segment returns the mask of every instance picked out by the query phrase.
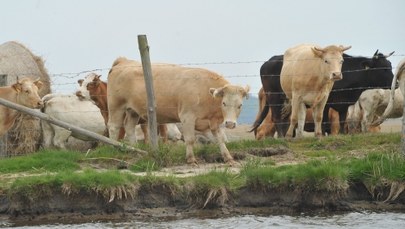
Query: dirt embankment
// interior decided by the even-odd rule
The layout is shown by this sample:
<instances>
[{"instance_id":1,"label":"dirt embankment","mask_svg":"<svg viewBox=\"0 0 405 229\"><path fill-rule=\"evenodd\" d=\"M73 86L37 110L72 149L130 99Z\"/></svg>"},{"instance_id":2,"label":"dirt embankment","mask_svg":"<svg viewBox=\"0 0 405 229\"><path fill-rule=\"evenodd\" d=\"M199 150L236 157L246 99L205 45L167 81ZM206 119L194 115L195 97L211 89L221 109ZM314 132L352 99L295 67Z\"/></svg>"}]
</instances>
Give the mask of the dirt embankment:
<instances>
[{"instance_id":1,"label":"dirt embankment","mask_svg":"<svg viewBox=\"0 0 405 229\"><path fill-rule=\"evenodd\" d=\"M382 201L389 196L390 187L383 187L376 191L378 201L362 183L356 183L351 185L343 192L325 193L313 192L311 186L306 189L292 187L288 190L267 189L263 188L247 188L227 193L218 194L200 193L202 196L191 196L197 194L182 191L177 193L165 185L147 186L139 187L136 197L118 198L111 201L100 195L90 192L81 192L68 195L59 189L45 189L37 196L28 197L23 195L14 195L10 198L4 195L0 195L0 213L7 217L10 221L22 224L40 222L84 222L91 220L115 219L120 220L127 218L139 217L144 219L148 217L170 217L181 218L204 215L212 217L220 217L238 214L295 214L303 212L324 213L346 211L396 211L405 212L405 196L404 192L393 201Z\"/></svg>"}]
</instances>

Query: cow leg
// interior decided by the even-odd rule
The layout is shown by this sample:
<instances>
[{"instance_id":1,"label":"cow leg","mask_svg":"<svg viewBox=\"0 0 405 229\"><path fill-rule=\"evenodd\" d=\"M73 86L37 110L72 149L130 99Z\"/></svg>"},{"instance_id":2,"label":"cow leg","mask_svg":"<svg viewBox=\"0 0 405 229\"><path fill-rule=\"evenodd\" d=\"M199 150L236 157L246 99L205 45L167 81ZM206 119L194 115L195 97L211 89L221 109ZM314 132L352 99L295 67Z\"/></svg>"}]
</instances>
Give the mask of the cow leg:
<instances>
[{"instance_id":1,"label":"cow leg","mask_svg":"<svg viewBox=\"0 0 405 229\"><path fill-rule=\"evenodd\" d=\"M272 116L270 115L271 113L269 112L270 114L266 116L266 117L263 122L257 129L256 140L260 140L264 139L269 136L272 137L274 137L276 130L275 125L272 121Z\"/></svg>"},{"instance_id":2,"label":"cow leg","mask_svg":"<svg viewBox=\"0 0 405 229\"><path fill-rule=\"evenodd\" d=\"M272 94L271 98L268 98L270 102L271 115L272 117L271 119L274 124L279 138L284 137L288 128L289 122L289 117L287 114L283 119L282 116L282 104L280 104L280 101L284 101L286 99L284 98L283 98L278 95L274 95Z\"/></svg>"},{"instance_id":3,"label":"cow leg","mask_svg":"<svg viewBox=\"0 0 405 229\"><path fill-rule=\"evenodd\" d=\"M61 149L66 149L65 143L66 143L68 139L72 132L65 129L54 125L53 128L55 132L55 134L53 140L53 144L57 147Z\"/></svg>"},{"instance_id":4,"label":"cow leg","mask_svg":"<svg viewBox=\"0 0 405 229\"><path fill-rule=\"evenodd\" d=\"M136 125L138 124L140 119L139 115L135 112L131 110L127 110L125 113L125 117L124 126L127 140L128 140L130 144L135 144L137 141L135 129ZM146 136L145 138L145 143L146 141Z\"/></svg>"},{"instance_id":5,"label":"cow leg","mask_svg":"<svg viewBox=\"0 0 405 229\"><path fill-rule=\"evenodd\" d=\"M291 107L292 105L291 112L290 124L286 134L287 139L288 138L292 138L293 136L294 130L297 124L298 120L299 102L297 98L296 99L294 95L291 101Z\"/></svg>"},{"instance_id":6,"label":"cow leg","mask_svg":"<svg viewBox=\"0 0 405 229\"><path fill-rule=\"evenodd\" d=\"M304 128L306 115L306 107L304 103L300 103L299 105L298 112L298 124L297 128L296 137L302 137L303 135Z\"/></svg>"},{"instance_id":7,"label":"cow leg","mask_svg":"<svg viewBox=\"0 0 405 229\"><path fill-rule=\"evenodd\" d=\"M363 109L363 115L361 119L361 131L362 133L366 133L368 130L368 124L372 122L372 120L370 120L370 116L371 116L369 112L365 109Z\"/></svg>"},{"instance_id":8,"label":"cow leg","mask_svg":"<svg viewBox=\"0 0 405 229\"><path fill-rule=\"evenodd\" d=\"M143 133L144 137L144 143L149 143L149 135L148 124L147 124L143 123L145 124L140 124L140 127Z\"/></svg>"},{"instance_id":9,"label":"cow leg","mask_svg":"<svg viewBox=\"0 0 405 229\"><path fill-rule=\"evenodd\" d=\"M345 112L339 112L339 122L340 126L339 124L340 128L339 133L344 134L345 132L345 128L344 128L346 120L347 112L347 111Z\"/></svg>"},{"instance_id":10,"label":"cow leg","mask_svg":"<svg viewBox=\"0 0 405 229\"><path fill-rule=\"evenodd\" d=\"M197 161L195 157L193 152L193 148L195 141L196 137L195 136L195 131L196 119L194 115L190 115L186 114L187 115L182 115L180 118L183 128L183 133L184 139L186 146L186 160L188 164L190 164L197 165Z\"/></svg>"},{"instance_id":11,"label":"cow leg","mask_svg":"<svg viewBox=\"0 0 405 229\"><path fill-rule=\"evenodd\" d=\"M225 163L232 165L233 165L236 163L230 153L226 146L225 142L227 142L227 138L225 132L222 128L212 129L211 131L215 138L216 138L220 148L220 151Z\"/></svg>"},{"instance_id":12,"label":"cow leg","mask_svg":"<svg viewBox=\"0 0 405 229\"><path fill-rule=\"evenodd\" d=\"M166 124L158 124L158 130L159 134L163 141L164 142L166 143L168 140L168 129Z\"/></svg>"},{"instance_id":13,"label":"cow leg","mask_svg":"<svg viewBox=\"0 0 405 229\"><path fill-rule=\"evenodd\" d=\"M326 108L326 107L323 109L328 109L328 118L330 121L330 126L331 132L330 130L330 135L337 135L339 133L340 125L340 115L339 117L335 117L338 115L338 112L337 112L331 108ZM325 115L325 113L322 114Z\"/></svg>"},{"instance_id":14,"label":"cow leg","mask_svg":"<svg viewBox=\"0 0 405 229\"><path fill-rule=\"evenodd\" d=\"M54 136L54 130L51 125L47 122L42 120L41 122L43 137L43 146L44 148L48 148L52 146L52 140Z\"/></svg>"},{"instance_id":15,"label":"cow leg","mask_svg":"<svg viewBox=\"0 0 405 229\"><path fill-rule=\"evenodd\" d=\"M126 119L130 117L126 117L126 110L123 108L115 108L109 107L109 115L108 126L109 136L111 139L118 140L119 138L119 134L120 130L124 125L124 118ZM128 138L128 134L126 131L127 136Z\"/></svg>"},{"instance_id":16,"label":"cow leg","mask_svg":"<svg viewBox=\"0 0 405 229\"><path fill-rule=\"evenodd\" d=\"M318 103L313 109L313 115L315 127L315 136L319 138L323 137L322 136L322 126L323 114L326 102L328 97L326 96L323 100Z\"/></svg>"}]
</instances>

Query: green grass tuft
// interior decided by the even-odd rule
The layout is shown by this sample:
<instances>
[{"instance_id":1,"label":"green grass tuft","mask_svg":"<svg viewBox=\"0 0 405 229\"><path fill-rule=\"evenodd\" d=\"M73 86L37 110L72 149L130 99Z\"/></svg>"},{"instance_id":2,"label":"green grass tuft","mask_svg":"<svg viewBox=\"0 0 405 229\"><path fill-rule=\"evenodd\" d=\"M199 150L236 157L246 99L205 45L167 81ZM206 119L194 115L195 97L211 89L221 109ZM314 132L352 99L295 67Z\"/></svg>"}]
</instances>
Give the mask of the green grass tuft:
<instances>
[{"instance_id":1,"label":"green grass tuft","mask_svg":"<svg viewBox=\"0 0 405 229\"><path fill-rule=\"evenodd\" d=\"M51 172L64 171L66 170L71 171L79 168L78 161L82 158L82 154L77 152L72 152L60 150L42 150L38 152L30 155L18 157L9 158L0 160L0 173L32 172L42 172L46 171Z\"/></svg>"}]
</instances>

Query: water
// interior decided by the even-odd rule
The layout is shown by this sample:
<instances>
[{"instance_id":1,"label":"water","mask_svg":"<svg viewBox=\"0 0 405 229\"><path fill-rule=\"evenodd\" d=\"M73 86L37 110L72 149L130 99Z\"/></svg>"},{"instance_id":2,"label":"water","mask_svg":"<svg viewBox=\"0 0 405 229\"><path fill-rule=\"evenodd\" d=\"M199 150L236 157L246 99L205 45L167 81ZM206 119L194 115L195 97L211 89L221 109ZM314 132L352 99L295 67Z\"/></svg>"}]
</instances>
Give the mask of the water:
<instances>
[{"instance_id":1,"label":"water","mask_svg":"<svg viewBox=\"0 0 405 229\"><path fill-rule=\"evenodd\" d=\"M184 228L191 229L206 228L230 229L245 228L253 229L260 228L326 228L330 229L337 228L354 228L358 229L381 228L405 228L405 213L382 213L360 212L326 216L288 216L284 215L276 216L258 216L250 215L213 219L200 219L196 218L167 221L141 221L137 220L124 222L98 222L79 224L55 224L34 226L12 227L15 228L38 229L54 228L59 229L69 228L90 229L95 228L99 229L106 228L135 228L172 229ZM9 228L13 225L0 219L0 228Z\"/></svg>"}]
</instances>

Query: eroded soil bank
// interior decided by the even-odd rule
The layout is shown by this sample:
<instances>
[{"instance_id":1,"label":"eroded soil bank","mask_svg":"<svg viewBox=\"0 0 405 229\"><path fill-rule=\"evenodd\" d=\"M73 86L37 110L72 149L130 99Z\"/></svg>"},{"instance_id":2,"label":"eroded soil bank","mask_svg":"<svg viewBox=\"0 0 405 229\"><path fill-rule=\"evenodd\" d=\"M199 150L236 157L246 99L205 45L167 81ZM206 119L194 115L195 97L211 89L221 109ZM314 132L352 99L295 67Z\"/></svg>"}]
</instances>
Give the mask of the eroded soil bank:
<instances>
[{"instance_id":1,"label":"eroded soil bank","mask_svg":"<svg viewBox=\"0 0 405 229\"><path fill-rule=\"evenodd\" d=\"M211 218L250 214L261 215L267 215L284 214L291 215L303 213L310 214L318 214L357 211L386 211L405 212L405 192L401 193L395 200L385 201L390 195L389 187L378 190L373 194L362 183L352 184L344 192L326 193L311 192L309 186L308 190L298 189L284 190L258 189L246 188L227 194L217 195L208 193L200 196L194 196L190 193L185 194L175 193L166 186L141 187L136 197L118 198L111 201L96 193L82 192L67 195L59 189L43 191L38 191L38 195L29 197L17 194L10 197L5 195L0 196L0 215L16 226L21 225L31 225L47 223L75 223L90 222L100 220L117 221L136 218L143 219L178 219L192 217L207 217Z\"/></svg>"}]
</instances>

